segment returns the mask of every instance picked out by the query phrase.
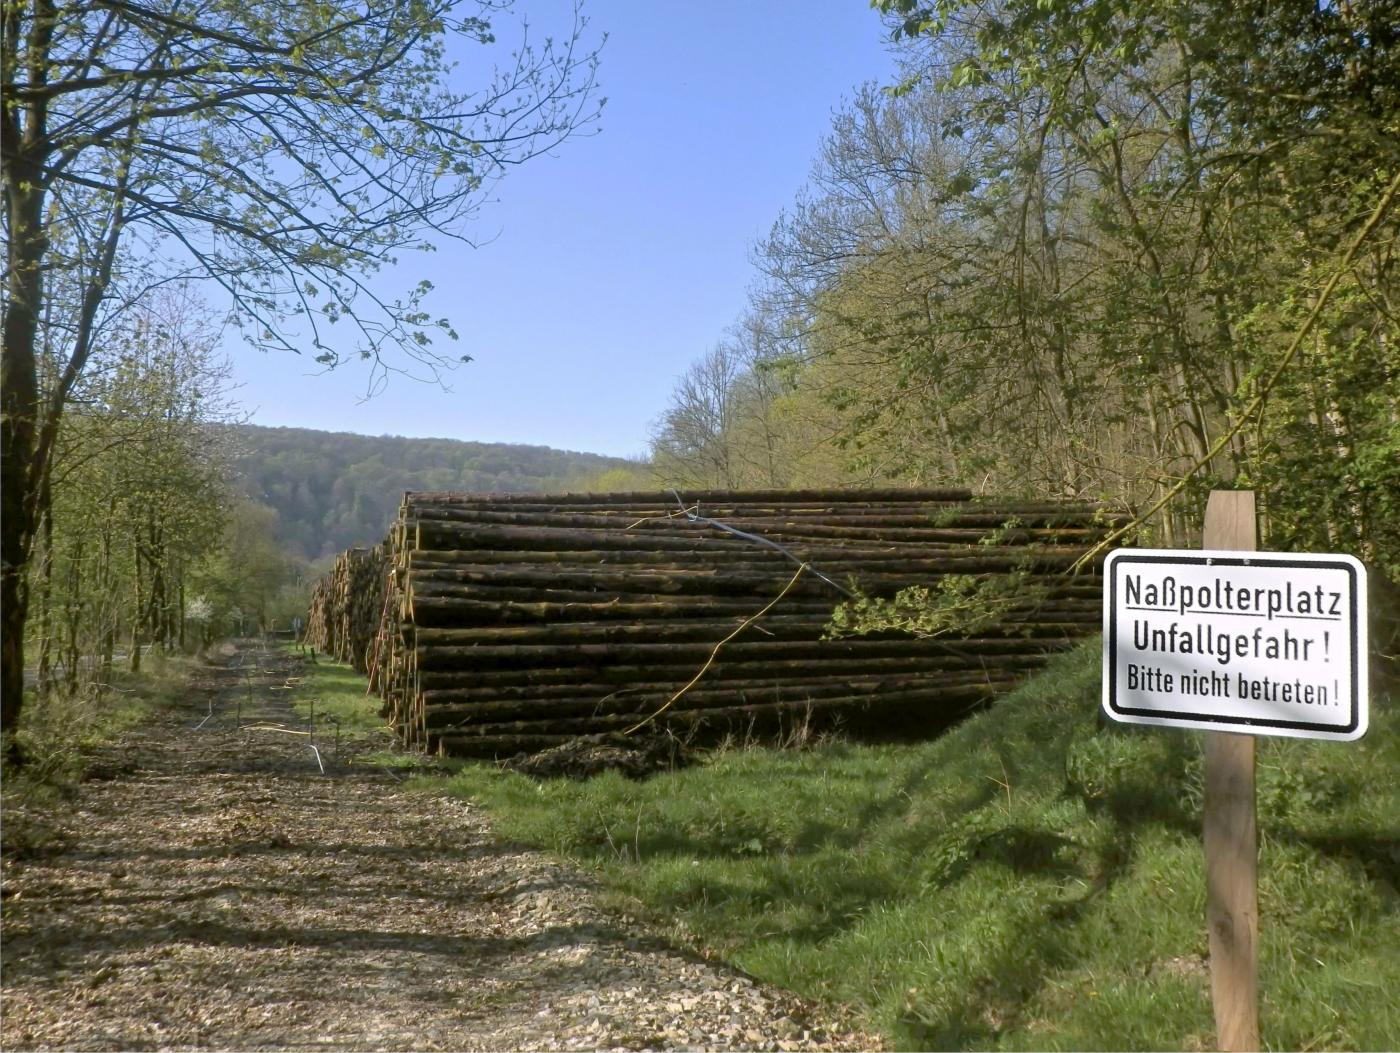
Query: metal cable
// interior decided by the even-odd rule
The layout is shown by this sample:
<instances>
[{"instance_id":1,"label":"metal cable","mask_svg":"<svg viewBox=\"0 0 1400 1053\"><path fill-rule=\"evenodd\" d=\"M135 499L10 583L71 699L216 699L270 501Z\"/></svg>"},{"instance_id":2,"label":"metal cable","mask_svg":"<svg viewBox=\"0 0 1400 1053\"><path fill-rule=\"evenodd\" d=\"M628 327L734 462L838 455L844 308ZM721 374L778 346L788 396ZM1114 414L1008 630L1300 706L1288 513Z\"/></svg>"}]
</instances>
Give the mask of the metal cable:
<instances>
[{"instance_id":1,"label":"metal cable","mask_svg":"<svg viewBox=\"0 0 1400 1053\"><path fill-rule=\"evenodd\" d=\"M721 530L745 540L773 549L801 568L838 591L848 599L856 600L857 596L784 546L772 540L741 530L715 519L700 515L698 500L693 511L685 505L678 491L673 488L669 491L676 499L682 512L689 521L701 523Z\"/></svg>"}]
</instances>

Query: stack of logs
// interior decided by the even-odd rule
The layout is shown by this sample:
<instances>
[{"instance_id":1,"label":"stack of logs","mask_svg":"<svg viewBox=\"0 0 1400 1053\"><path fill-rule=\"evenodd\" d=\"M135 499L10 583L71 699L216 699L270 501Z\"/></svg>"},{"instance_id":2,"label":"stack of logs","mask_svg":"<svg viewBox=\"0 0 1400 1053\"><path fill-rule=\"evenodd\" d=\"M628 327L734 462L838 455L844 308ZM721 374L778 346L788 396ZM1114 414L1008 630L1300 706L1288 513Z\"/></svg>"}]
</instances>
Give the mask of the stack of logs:
<instances>
[{"instance_id":1,"label":"stack of logs","mask_svg":"<svg viewBox=\"0 0 1400 1053\"><path fill-rule=\"evenodd\" d=\"M332 636L348 641L406 744L463 756L499 756L547 748L583 734L649 729L707 738L730 731L770 737L833 724L858 732L930 734L1000 693L1100 624L1100 581L1094 573L1064 573L1122 517L1093 504L974 501L966 490L868 490L864 491L720 491L683 494L687 516L675 495L657 493L530 495L407 493L383 553L388 594L356 584L355 558L331 574L329 608L342 601L358 607ZM881 597L952 574L1008 575L1020 570L1038 587L1039 600L968 636L920 638L890 633L843 639L823 638L833 609L850 589ZM793 581L799 560L810 565L767 614L715 649ZM379 599L383 613L371 640L356 632L360 616ZM675 697L703 669L694 686Z\"/></svg>"},{"instance_id":2,"label":"stack of logs","mask_svg":"<svg viewBox=\"0 0 1400 1053\"><path fill-rule=\"evenodd\" d=\"M303 641L340 661L349 663L359 672L366 673L371 643L377 635L385 613L384 602L388 567L383 544L369 549L353 548L341 554L331 569L313 588Z\"/></svg>"}]
</instances>

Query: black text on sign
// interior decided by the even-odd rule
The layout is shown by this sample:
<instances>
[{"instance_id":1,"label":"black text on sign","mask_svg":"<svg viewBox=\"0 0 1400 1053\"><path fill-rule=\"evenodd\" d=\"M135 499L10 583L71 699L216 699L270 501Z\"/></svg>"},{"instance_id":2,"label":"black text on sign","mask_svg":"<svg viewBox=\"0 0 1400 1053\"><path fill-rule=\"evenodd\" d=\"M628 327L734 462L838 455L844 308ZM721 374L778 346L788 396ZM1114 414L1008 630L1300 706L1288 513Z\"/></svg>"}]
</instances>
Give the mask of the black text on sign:
<instances>
[{"instance_id":1,"label":"black text on sign","mask_svg":"<svg viewBox=\"0 0 1400 1053\"><path fill-rule=\"evenodd\" d=\"M1364 735L1367 724L1365 568L1352 556L1164 550L1118 550L1105 562L1104 653L1104 708L1111 718L1126 722L1300 737L1352 740Z\"/></svg>"}]
</instances>

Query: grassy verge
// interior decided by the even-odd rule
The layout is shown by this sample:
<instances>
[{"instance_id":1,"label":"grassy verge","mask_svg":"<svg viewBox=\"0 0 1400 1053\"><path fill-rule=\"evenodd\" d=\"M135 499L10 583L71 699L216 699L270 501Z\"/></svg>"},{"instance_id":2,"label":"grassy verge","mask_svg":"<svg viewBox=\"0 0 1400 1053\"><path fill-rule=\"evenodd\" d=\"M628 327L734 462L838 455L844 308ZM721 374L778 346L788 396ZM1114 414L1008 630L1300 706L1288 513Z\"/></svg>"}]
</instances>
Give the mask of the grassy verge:
<instances>
[{"instance_id":1,"label":"grassy verge","mask_svg":"<svg viewBox=\"0 0 1400 1053\"><path fill-rule=\"evenodd\" d=\"M1105 725L1099 718L1099 651L1095 643L1065 657L999 704L932 743L880 746L833 743L802 752L743 750L719 754L697 768L636 784L610 775L584 783L538 782L484 765L469 765L450 778L423 781L487 804L502 834L599 869L614 889L641 902L676 938L724 956L749 972L807 995L854 1005L897 1046L914 1048L1081 1049L1208 1049L1214 1041L1208 986L1200 825L1201 743L1193 733ZM1261 738L1259 764L1262 1031L1270 1048L1396 1048L1400 1043L1400 895L1400 738L1393 706L1376 696L1370 734L1356 745Z\"/></svg>"},{"instance_id":2,"label":"grassy verge","mask_svg":"<svg viewBox=\"0 0 1400 1053\"><path fill-rule=\"evenodd\" d=\"M395 750L393 733L380 713L380 699L366 694L366 679L349 665L320 656L303 666L301 677L293 685L291 704L298 717L311 724L313 716L319 743L335 755L338 731L340 748L355 748L355 763L397 768L422 766L422 756ZM294 645L286 645L289 652L298 653Z\"/></svg>"},{"instance_id":3,"label":"grassy verge","mask_svg":"<svg viewBox=\"0 0 1400 1053\"><path fill-rule=\"evenodd\" d=\"M100 692L90 687L74 693L55 692L41 699L27 691L18 740L27 762L19 767L6 766L3 781L3 851L9 856L37 855L61 843L63 836L57 806L68 800L88 769L95 752L163 706L171 704L184 693L197 660L183 656L166 657L148 654L139 673L113 670L112 683Z\"/></svg>"}]
</instances>

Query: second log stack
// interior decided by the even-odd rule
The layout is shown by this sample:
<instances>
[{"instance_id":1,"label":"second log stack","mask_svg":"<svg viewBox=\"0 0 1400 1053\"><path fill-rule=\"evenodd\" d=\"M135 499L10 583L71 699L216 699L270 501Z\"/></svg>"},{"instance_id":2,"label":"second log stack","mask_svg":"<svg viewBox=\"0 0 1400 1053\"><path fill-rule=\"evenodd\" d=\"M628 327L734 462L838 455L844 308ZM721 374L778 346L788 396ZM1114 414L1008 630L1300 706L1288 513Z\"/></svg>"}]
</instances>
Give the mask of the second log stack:
<instances>
[{"instance_id":1,"label":"second log stack","mask_svg":"<svg viewBox=\"0 0 1400 1053\"><path fill-rule=\"evenodd\" d=\"M357 672L366 673L371 647L385 613L384 598L387 581L384 545L369 548L352 548L341 554L332 567L313 587L305 632L305 641L317 649L353 666Z\"/></svg>"},{"instance_id":2,"label":"second log stack","mask_svg":"<svg viewBox=\"0 0 1400 1053\"><path fill-rule=\"evenodd\" d=\"M372 633L346 632L361 652L345 657L366 669L403 741L414 746L461 756L500 756L546 748L585 734L648 728L710 738L730 731L766 737L833 725L864 733L931 734L987 701L1099 626L1101 592L1096 571L1070 576L1065 571L1123 517L1094 504L975 501L966 490L742 491L529 495L409 492L374 568L383 582L350 583L350 566L338 569L340 582L317 593L330 609L342 596L362 613L371 601L383 610ZM1008 575L1019 571L1039 586L1037 601L970 635L926 639L890 634L826 640L825 629L846 588L881 597L952 574ZM717 646L791 584L779 603L723 646ZM791 582L800 562L810 567Z\"/></svg>"}]
</instances>

